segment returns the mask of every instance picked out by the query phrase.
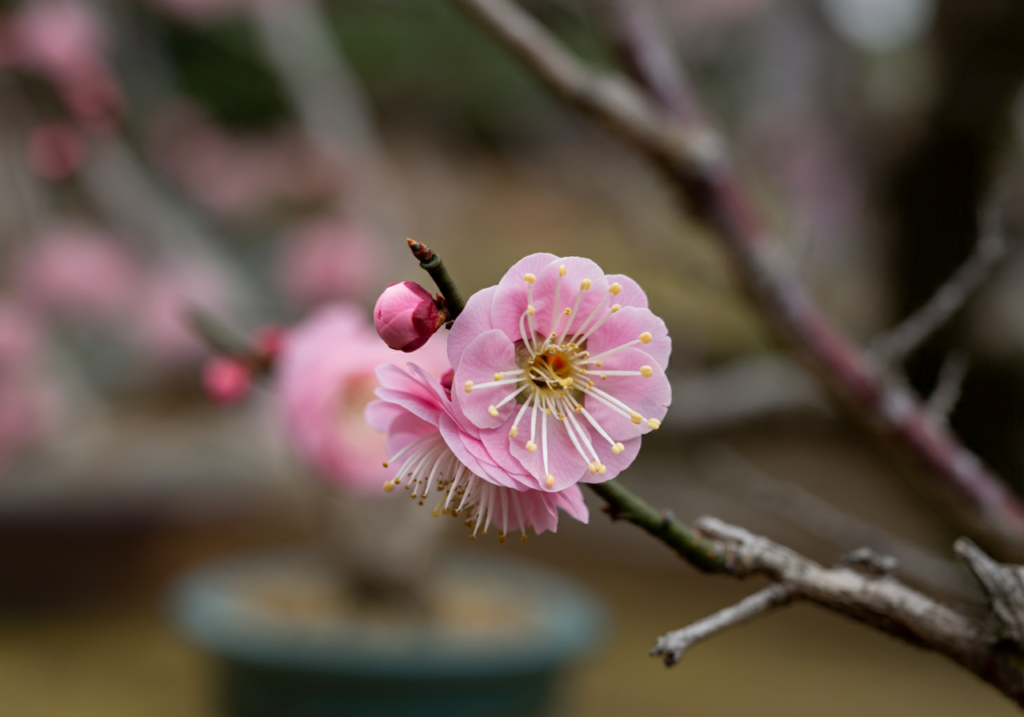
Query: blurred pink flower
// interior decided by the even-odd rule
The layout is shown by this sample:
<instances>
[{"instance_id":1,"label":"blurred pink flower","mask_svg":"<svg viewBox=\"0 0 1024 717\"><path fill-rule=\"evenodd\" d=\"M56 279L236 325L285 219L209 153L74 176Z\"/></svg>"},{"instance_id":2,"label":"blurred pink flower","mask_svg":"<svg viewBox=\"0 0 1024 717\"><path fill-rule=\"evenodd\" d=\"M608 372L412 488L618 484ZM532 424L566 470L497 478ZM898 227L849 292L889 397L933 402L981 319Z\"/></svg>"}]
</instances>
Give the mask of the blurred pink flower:
<instances>
[{"instance_id":1,"label":"blurred pink flower","mask_svg":"<svg viewBox=\"0 0 1024 717\"><path fill-rule=\"evenodd\" d=\"M251 371L239 361L221 356L216 356L207 360L204 365L202 378L205 391L210 398L220 403L233 403L239 401L248 394L252 381Z\"/></svg>"},{"instance_id":2,"label":"blurred pink flower","mask_svg":"<svg viewBox=\"0 0 1024 717\"><path fill-rule=\"evenodd\" d=\"M76 224L52 226L37 236L18 258L15 279L16 288L22 299L36 310L72 320L111 320L125 316L141 283L140 271L130 255L120 246L116 238L97 228Z\"/></svg>"},{"instance_id":3,"label":"blurred pink flower","mask_svg":"<svg viewBox=\"0 0 1024 717\"><path fill-rule=\"evenodd\" d=\"M171 368L190 364L199 359L206 351L205 346L189 325L187 315L190 309L200 308L214 315L223 316L227 311L229 301L227 280L211 266L193 261L174 264L154 270L136 300L130 327L130 334L135 344L150 360Z\"/></svg>"},{"instance_id":4,"label":"blurred pink flower","mask_svg":"<svg viewBox=\"0 0 1024 717\"><path fill-rule=\"evenodd\" d=\"M68 178L76 172L81 165L85 152L85 145L81 134L72 124L65 122L47 122L35 126L29 133L26 149L28 165L38 176L48 180L60 180Z\"/></svg>"},{"instance_id":5,"label":"blurred pink flower","mask_svg":"<svg viewBox=\"0 0 1024 717\"><path fill-rule=\"evenodd\" d=\"M339 178L333 163L299 133L286 129L245 136L233 136L214 124L202 109L181 102L165 113L153 128L149 143L156 160L195 200L228 217L242 217L266 210L279 202L308 203L329 199L338 192Z\"/></svg>"},{"instance_id":6,"label":"blurred pink flower","mask_svg":"<svg viewBox=\"0 0 1024 717\"><path fill-rule=\"evenodd\" d=\"M334 217L324 217L306 221L294 228L284 237L277 259L277 277L281 292L290 301L298 305L309 306L334 300L355 298L365 294L375 282L381 260L377 245L369 234L357 227Z\"/></svg>"},{"instance_id":7,"label":"blurred pink flower","mask_svg":"<svg viewBox=\"0 0 1024 717\"><path fill-rule=\"evenodd\" d=\"M665 374L672 346L664 322L649 310L646 295L633 279L620 275L607 275L592 261L578 257L559 258L549 254L535 254L518 261L496 286L474 293L452 327L448 343L448 356L455 370L453 403L477 429L499 429L504 433L501 445L491 450L497 465L510 472L508 480L518 480L512 470L523 470L530 478L529 487L558 492L578 482L604 482L624 470L637 457L641 435L659 428L671 399L671 389ZM501 483L500 474L490 478Z\"/></svg>"},{"instance_id":8,"label":"blurred pink flower","mask_svg":"<svg viewBox=\"0 0 1024 717\"><path fill-rule=\"evenodd\" d=\"M275 369L274 393L277 410L292 448L316 472L337 486L367 494L379 493L389 473L381 464L385 453L385 437L367 425L363 414L378 385L375 367L395 361L398 355L380 341L361 308L350 304L336 304L323 307L287 333ZM413 355L432 375L440 376L448 368L442 338L436 338Z\"/></svg>"},{"instance_id":9,"label":"blurred pink flower","mask_svg":"<svg viewBox=\"0 0 1024 717\"><path fill-rule=\"evenodd\" d=\"M113 127L122 108L122 99L119 85L105 57L108 42L106 28L92 5L76 0L34 0L19 7L11 20L6 39L13 45L12 56L22 64L47 77L54 85L76 117L91 131L106 132Z\"/></svg>"},{"instance_id":10,"label":"blurred pink flower","mask_svg":"<svg viewBox=\"0 0 1024 717\"><path fill-rule=\"evenodd\" d=\"M536 533L557 529L559 507L586 524L588 512L578 485L572 484L557 493L530 488L531 477L514 462L504 459L507 439L503 431L491 429L480 430L470 422L452 401L449 389L410 362L407 371L393 365L381 366L377 372L381 386L376 393L380 398L366 406L367 423L388 435L389 467L398 475L384 484L385 491L390 492L402 483L421 504L434 491L441 493L432 514L464 515L474 538L481 529L485 535L492 521L500 528L499 540L503 542L509 530L520 530L525 541L527 528L533 528Z\"/></svg>"},{"instance_id":11,"label":"blurred pink flower","mask_svg":"<svg viewBox=\"0 0 1024 717\"><path fill-rule=\"evenodd\" d=\"M380 337L390 348L407 352L414 351L424 344L439 329L439 316L434 297L416 282L404 281L389 285L381 295L376 303L373 314L375 327Z\"/></svg>"}]
</instances>

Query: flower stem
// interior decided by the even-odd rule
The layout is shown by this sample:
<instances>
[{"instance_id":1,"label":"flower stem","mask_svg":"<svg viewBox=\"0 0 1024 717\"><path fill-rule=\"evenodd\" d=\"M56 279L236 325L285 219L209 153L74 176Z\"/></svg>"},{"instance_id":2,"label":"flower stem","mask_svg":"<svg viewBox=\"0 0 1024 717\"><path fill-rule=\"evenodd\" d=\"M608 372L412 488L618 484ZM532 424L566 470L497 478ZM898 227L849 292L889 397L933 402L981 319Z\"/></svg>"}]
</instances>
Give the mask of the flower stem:
<instances>
[{"instance_id":1,"label":"flower stem","mask_svg":"<svg viewBox=\"0 0 1024 717\"><path fill-rule=\"evenodd\" d=\"M272 360L252 346L249 341L233 332L207 313L197 308L193 308L187 312L187 318L191 327L207 346L217 353L234 359L247 366L256 373L261 375L269 373L272 366Z\"/></svg>"},{"instance_id":2,"label":"flower stem","mask_svg":"<svg viewBox=\"0 0 1024 717\"><path fill-rule=\"evenodd\" d=\"M415 257L420 261L420 266L431 276L445 300L450 320L454 320L465 307L465 303L459 291L438 254L425 245L411 239L407 239L410 249Z\"/></svg>"},{"instance_id":3,"label":"flower stem","mask_svg":"<svg viewBox=\"0 0 1024 717\"><path fill-rule=\"evenodd\" d=\"M720 544L702 537L699 533L667 512L661 514L614 479L598 484L588 484L589 488L609 504L605 510L614 519L627 520L662 541L695 567L706 572L719 572L725 568L726 553Z\"/></svg>"}]
</instances>

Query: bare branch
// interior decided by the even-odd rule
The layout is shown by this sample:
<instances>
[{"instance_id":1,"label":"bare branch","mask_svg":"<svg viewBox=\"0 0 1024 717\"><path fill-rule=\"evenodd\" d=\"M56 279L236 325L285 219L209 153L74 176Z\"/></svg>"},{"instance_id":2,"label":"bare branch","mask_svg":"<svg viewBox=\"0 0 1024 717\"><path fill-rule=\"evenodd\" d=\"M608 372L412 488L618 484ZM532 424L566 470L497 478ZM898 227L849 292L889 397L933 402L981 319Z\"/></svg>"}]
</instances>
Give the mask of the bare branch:
<instances>
[{"instance_id":1,"label":"bare branch","mask_svg":"<svg viewBox=\"0 0 1024 717\"><path fill-rule=\"evenodd\" d=\"M960 600L977 601L980 596L963 567L864 520L841 510L797 485L774 479L733 450L723 445L704 452L696 461L702 475L710 476L713 482L723 486L733 495L759 510L769 512L844 551L866 546L882 555L895 557L904 578L916 585Z\"/></svg>"},{"instance_id":2,"label":"bare branch","mask_svg":"<svg viewBox=\"0 0 1024 717\"><path fill-rule=\"evenodd\" d=\"M992 210L983 220L983 233L970 256L922 307L895 327L871 341L871 351L884 366L895 366L901 363L929 337L951 319L978 288L987 280L1006 253L1006 245L997 211Z\"/></svg>"},{"instance_id":3,"label":"bare branch","mask_svg":"<svg viewBox=\"0 0 1024 717\"><path fill-rule=\"evenodd\" d=\"M966 538L959 538L954 546L957 553L969 567L990 597L992 610L1000 622L999 628L1019 646L1024 647L1024 567L1003 565L991 559L972 542Z\"/></svg>"},{"instance_id":4,"label":"bare branch","mask_svg":"<svg viewBox=\"0 0 1024 717\"><path fill-rule=\"evenodd\" d=\"M962 352L952 352L945 360L940 370L937 385L927 402L927 409L936 419L946 422L958 403L961 393L963 381L966 376L970 361L967 355Z\"/></svg>"},{"instance_id":5,"label":"bare branch","mask_svg":"<svg viewBox=\"0 0 1024 717\"><path fill-rule=\"evenodd\" d=\"M615 130L663 171L693 214L717 234L750 298L778 339L788 345L821 379L835 397L909 465L909 475L922 478L932 493L943 500L944 507L977 535L999 546L1004 553L1024 558L1024 503L972 453L963 447L943 423L934 419L920 400L880 368L871 356L857 347L822 313L785 259L783 248L764 231L735 176L718 135L695 118L700 113L664 111L622 79L596 74L567 52L553 36L522 10L506 0L452 0L483 24L561 98Z\"/></svg>"},{"instance_id":6,"label":"bare branch","mask_svg":"<svg viewBox=\"0 0 1024 717\"><path fill-rule=\"evenodd\" d=\"M678 663L685 652L694 645L728 628L751 620L788 603L791 598L791 591L784 585L776 583L748 597L736 604L686 627L666 634L659 638L655 647L650 654L654 656L663 656L666 666L672 666Z\"/></svg>"}]
</instances>

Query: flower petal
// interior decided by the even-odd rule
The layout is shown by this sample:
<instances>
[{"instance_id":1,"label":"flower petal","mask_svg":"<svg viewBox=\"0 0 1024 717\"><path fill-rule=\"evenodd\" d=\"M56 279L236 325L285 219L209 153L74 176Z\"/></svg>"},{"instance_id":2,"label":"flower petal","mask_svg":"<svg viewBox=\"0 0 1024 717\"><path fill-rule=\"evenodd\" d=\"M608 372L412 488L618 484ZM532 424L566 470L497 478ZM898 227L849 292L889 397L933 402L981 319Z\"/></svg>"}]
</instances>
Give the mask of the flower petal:
<instances>
[{"instance_id":1,"label":"flower petal","mask_svg":"<svg viewBox=\"0 0 1024 717\"><path fill-rule=\"evenodd\" d=\"M533 487L550 492L561 491L581 479L584 474L589 474L588 468L589 462L580 455L569 436L563 421L558 421L554 414L547 415L548 471L544 469L542 418L538 415L535 441L537 448L535 452L530 452L525 448L530 433L521 426L519 435L510 441L511 453L529 473L535 482ZM547 478L549 474L555 479L552 486L547 485Z\"/></svg>"},{"instance_id":2,"label":"flower petal","mask_svg":"<svg viewBox=\"0 0 1024 717\"><path fill-rule=\"evenodd\" d=\"M513 341L522 340L519 321L528 304L528 285L524 278L526 274L538 275L549 264L557 259L553 254L537 253L525 257L508 270L499 283L493 299L491 314L492 328L500 328ZM536 300L537 290L535 285L532 292ZM461 320L461 314L455 325ZM453 360L453 366L459 365Z\"/></svg>"},{"instance_id":3,"label":"flower petal","mask_svg":"<svg viewBox=\"0 0 1024 717\"><path fill-rule=\"evenodd\" d=\"M620 274L612 274L605 277L610 286L617 282L622 288L621 292L614 297L613 302L619 304L623 307L649 308L648 298L643 290L636 281L627 276Z\"/></svg>"},{"instance_id":4,"label":"flower petal","mask_svg":"<svg viewBox=\"0 0 1024 717\"><path fill-rule=\"evenodd\" d=\"M468 393L465 389L470 381L474 384L494 383L494 374L516 369L515 350L512 342L501 330L493 329L480 335L467 346L456 369L452 392L453 402L457 402L467 418L476 426L482 428L494 428L504 423L518 405L512 400L495 409L496 415L491 415L489 409L517 390L517 383L512 383L480 388L473 388Z\"/></svg>"},{"instance_id":5,"label":"flower petal","mask_svg":"<svg viewBox=\"0 0 1024 717\"><path fill-rule=\"evenodd\" d=\"M498 287L490 287L472 294L465 307L453 324L451 329L448 333L447 350L449 360L452 367L457 367L464 351L469 344L481 334L494 328L491 321L492 303Z\"/></svg>"},{"instance_id":6,"label":"flower petal","mask_svg":"<svg viewBox=\"0 0 1024 717\"><path fill-rule=\"evenodd\" d=\"M555 496L557 505L571 516L582 523L587 524L589 520L589 512L583 498L582 492L576 484L554 495Z\"/></svg>"},{"instance_id":7,"label":"flower petal","mask_svg":"<svg viewBox=\"0 0 1024 717\"><path fill-rule=\"evenodd\" d=\"M601 268L591 260L579 257L567 257L551 261L538 275L533 294L536 313L534 319L538 334L548 335L554 332L562 333L566 323L571 321L570 325L572 332L579 331L598 306L609 306L608 283ZM605 311L601 310L594 315L590 325L600 319ZM571 310L576 307L574 315L566 316L565 309ZM581 287L585 285L590 287L585 290ZM562 267L566 269L561 276Z\"/></svg>"},{"instance_id":8,"label":"flower petal","mask_svg":"<svg viewBox=\"0 0 1024 717\"><path fill-rule=\"evenodd\" d=\"M601 368L607 370L636 370L645 365L651 366L653 374L649 377L637 376L609 376L601 380L601 369L588 370L587 377L594 382L594 387L585 392L585 408L612 439L621 441L644 434L652 430L645 422L637 424L599 399L599 395L594 392L595 388L617 399L642 416L644 420L652 419L663 420L671 400L671 386L660 366L651 364L651 357L637 348L627 348L609 356Z\"/></svg>"},{"instance_id":9,"label":"flower petal","mask_svg":"<svg viewBox=\"0 0 1024 717\"><path fill-rule=\"evenodd\" d=\"M636 345L654 359L663 370L667 368L671 351L671 340L664 322L647 308L625 307L615 314L589 337L586 348L594 358L600 354L635 340L644 333L650 333L652 337L651 342Z\"/></svg>"}]
</instances>

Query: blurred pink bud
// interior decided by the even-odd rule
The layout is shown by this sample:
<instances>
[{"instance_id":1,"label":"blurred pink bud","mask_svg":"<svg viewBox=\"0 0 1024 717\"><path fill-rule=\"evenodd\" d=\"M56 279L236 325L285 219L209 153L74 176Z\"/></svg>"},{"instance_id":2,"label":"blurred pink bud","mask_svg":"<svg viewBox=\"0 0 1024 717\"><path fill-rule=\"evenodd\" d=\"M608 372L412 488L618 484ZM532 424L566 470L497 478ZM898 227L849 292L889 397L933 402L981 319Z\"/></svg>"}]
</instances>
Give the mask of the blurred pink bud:
<instances>
[{"instance_id":1,"label":"blurred pink bud","mask_svg":"<svg viewBox=\"0 0 1024 717\"><path fill-rule=\"evenodd\" d=\"M71 124L64 122L50 122L37 125L29 133L27 144L27 158L30 168L39 176L48 180L60 180L68 178L78 170L84 157L84 145L81 135Z\"/></svg>"},{"instance_id":2,"label":"blurred pink bud","mask_svg":"<svg viewBox=\"0 0 1024 717\"><path fill-rule=\"evenodd\" d=\"M380 263L376 244L371 236L357 227L333 217L324 217L308 221L292 230L284 238L282 248L278 256L278 282L285 297L296 304L306 306L342 299L350 299L365 294L375 282L375 269Z\"/></svg>"},{"instance_id":3,"label":"blurred pink bud","mask_svg":"<svg viewBox=\"0 0 1024 717\"><path fill-rule=\"evenodd\" d=\"M280 353L284 339L284 328L277 326L271 325L260 328L256 333L254 340L257 350L262 356L272 360Z\"/></svg>"},{"instance_id":4,"label":"blurred pink bud","mask_svg":"<svg viewBox=\"0 0 1024 717\"><path fill-rule=\"evenodd\" d=\"M381 295L376 304L374 311L374 323L379 335L390 348L407 352L414 351L422 346L439 328L439 314L433 297L422 287L414 282L404 281L389 285Z\"/></svg>"},{"instance_id":5,"label":"blurred pink bud","mask_svg":"<svg viewBox=\"0 0 1024 717\"><path fill-rule=\"evenodd\" d=\"M209 397L220 403L233 403L239 401L247 395L251 386L252 378L250 370L237 360L218 356L207 360L204 366L202 378L204 387Z\"/></svg>"},{"instance_id":6,"label":"blurred pink bud","mask_svg":"<svg viewBox=\"0 0 1024 717\"><path fill-rule=\"evenodd\" d=\"M16 267L15 284L20 295L32 308L73 320L107 320L120 317L130 305L141 280L139 270L132 258L119 244L117 239L101 230L83 225L68 224L51 227L36 237L19 258Z\"/></svg>"}]
</instances>

